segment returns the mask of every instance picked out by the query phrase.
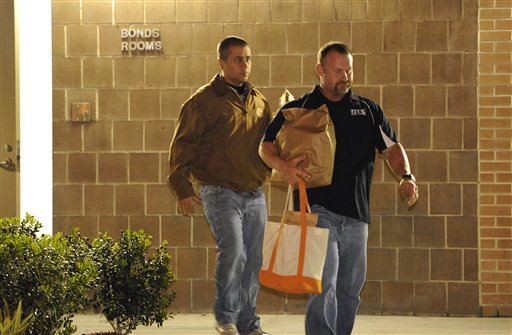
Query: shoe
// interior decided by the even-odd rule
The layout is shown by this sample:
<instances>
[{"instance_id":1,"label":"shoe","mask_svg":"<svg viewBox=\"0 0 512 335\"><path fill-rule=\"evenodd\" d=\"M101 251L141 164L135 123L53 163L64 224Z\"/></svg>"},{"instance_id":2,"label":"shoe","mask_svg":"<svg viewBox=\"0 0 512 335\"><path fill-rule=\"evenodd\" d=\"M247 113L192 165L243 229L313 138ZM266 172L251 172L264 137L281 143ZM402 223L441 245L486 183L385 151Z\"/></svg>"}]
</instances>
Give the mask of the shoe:
<instances>
[{"instance_id":1,"label":"shoe","mask_svg":"<svg viewBox=\"0 0 512 335\"><path fill-rule=\"evenodd\" d=\"M221 324L217 323L215 327L216 330L219 334L224 335L239 335L239 334L235 325L236 324L227 323L229 324Z\"/></svg>"},{"instance_id":2,"label":"shoe","mask_svg":"<svg viewBox=\"0 0 512 335\"><path fill-rule=\"evenodd\" d=\"M263 331L259 328L255 329L245 335L271 335L268 333Z\"/></svg>"}]
</instances>

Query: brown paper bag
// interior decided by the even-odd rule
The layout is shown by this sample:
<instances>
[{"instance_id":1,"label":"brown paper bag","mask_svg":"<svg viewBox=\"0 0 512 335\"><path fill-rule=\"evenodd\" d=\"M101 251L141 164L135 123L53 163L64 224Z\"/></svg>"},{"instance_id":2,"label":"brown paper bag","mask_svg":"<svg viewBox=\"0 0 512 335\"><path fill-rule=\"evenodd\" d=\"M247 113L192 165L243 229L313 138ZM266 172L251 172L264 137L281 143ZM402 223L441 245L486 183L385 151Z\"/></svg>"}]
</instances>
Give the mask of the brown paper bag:
<instances>
[{"instance_id":1,"label":"brown paper bag","mask_svg":"<svg viewBox=\"0 0 512 335\"><path fill-rule=\"evenodd\" d=\"M285 120L284 124L278 134L275 142L279 151L280 157L287 160L292 159L302 154L306 155L306 159L300 163L300 167L304 169L312 175L311 179L307 181L307 187L312 188L331 184L333 171L335 148L335 139L333 125L329 126L330 120L328 109L325 104L316 109L294 108L290 108L282 110ZM281 174L277 170L272 170L272 181L285 181Z\"/></svg>"},{"instance_id":2,"label":"brown paper bag","mask_svg":"<svg viewBox=\"0 0 512 335\"><path fill-rule=\"evenodd\" d=\"M289 184L288 190L287 199L284 213L283 214L282 220L285 224L292 225L296 225L301 226L302 215L300 211L295 211L293 207L293 187ZM318 213L312 213L308 202L306 198L306 209L307 209L305 214L306 224L309 227L315 227L318 221Z\"/></svg>"}]
</instances>

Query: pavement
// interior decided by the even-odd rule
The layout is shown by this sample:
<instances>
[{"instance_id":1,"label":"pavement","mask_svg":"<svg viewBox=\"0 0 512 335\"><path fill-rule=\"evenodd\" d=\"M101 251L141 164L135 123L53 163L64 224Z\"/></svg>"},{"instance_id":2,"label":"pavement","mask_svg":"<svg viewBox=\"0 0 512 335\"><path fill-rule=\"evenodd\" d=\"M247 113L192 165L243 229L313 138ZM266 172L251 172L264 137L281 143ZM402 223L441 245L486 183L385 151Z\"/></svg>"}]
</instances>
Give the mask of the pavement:
<instances>
[{"instance_id":1,"label":"pavement","mask_svg":"<svg viewBox=\"0 0 512 335\"><path fill-rule=\"evenodd\" d=\"M494 335L512 335L512 318L446 317L391 316L380 316L358 315L352 335ZM176 314L173 319L169 319L160 327L153 326L149 327L140 326L131 334L138 335L157 335L161 334L172 335L215 335L213 314ZM304 335L304 315L299 315L277 314L278 315L260 315L263 329L273 335ZM74 317L72 322L79 328L75 334L81 335L104 331L112 331L111 326L99 314L81 314Z\"/></svg>"}]
</instances>

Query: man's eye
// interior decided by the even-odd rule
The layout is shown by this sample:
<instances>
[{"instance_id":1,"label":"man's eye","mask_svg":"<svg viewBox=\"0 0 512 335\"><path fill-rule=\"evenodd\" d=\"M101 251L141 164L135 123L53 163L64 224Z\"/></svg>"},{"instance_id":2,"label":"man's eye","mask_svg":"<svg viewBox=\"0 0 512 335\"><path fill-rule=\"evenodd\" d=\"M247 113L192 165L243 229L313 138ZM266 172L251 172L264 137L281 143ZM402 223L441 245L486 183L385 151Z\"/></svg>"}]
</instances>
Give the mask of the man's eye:
<instances>
[{"instance_id":1,"label":"man's eye","mask_svg":"<svg viewBox=\"0 0 512 335\"><path fill-rule=\"evenodd\" d=\"M249 57L236 57L235 60L236 63L239 64L243 62L245 60L246 63L249 63L251 61L251 57L247 56Z\"/></svg>"}]
</instances>

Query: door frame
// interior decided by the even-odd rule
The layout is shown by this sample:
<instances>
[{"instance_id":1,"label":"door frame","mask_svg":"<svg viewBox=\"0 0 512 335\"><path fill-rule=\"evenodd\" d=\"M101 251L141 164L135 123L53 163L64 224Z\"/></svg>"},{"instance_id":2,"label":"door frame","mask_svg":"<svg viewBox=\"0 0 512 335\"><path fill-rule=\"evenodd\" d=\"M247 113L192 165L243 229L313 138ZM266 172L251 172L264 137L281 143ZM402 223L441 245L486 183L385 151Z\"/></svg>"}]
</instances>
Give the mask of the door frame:
<instances>
[{"instance_id":1,"label":"door frame","mask_svg":"<svg viewBox=\"0 0 512 335\"><path fill-rule=\"evenodd\" d=\"M15 8L16 93L20 148L20 216L24 217L26 212L32 215L43 225L41 233L52 234L53 228L53 181L52 158L53 154L52 139L52 123L53 119L52 104L52 13L51 0L30 1L28 5L26 0L14 0Z\"/></svg>"}]
</instances>

